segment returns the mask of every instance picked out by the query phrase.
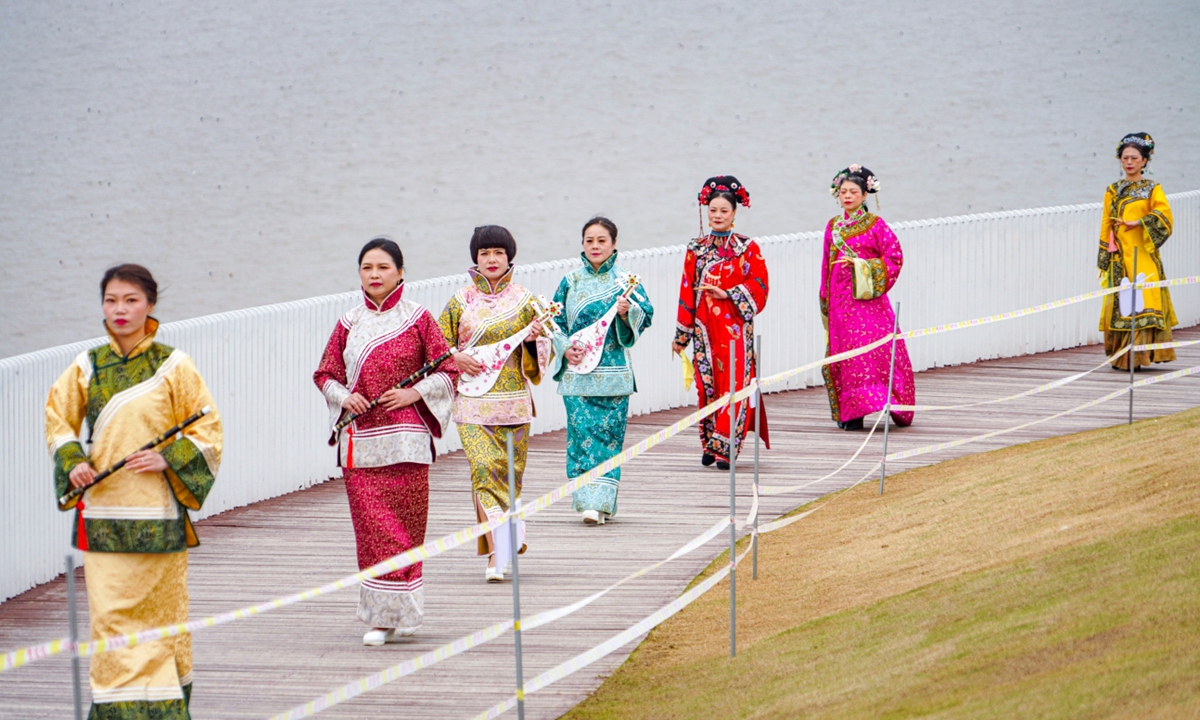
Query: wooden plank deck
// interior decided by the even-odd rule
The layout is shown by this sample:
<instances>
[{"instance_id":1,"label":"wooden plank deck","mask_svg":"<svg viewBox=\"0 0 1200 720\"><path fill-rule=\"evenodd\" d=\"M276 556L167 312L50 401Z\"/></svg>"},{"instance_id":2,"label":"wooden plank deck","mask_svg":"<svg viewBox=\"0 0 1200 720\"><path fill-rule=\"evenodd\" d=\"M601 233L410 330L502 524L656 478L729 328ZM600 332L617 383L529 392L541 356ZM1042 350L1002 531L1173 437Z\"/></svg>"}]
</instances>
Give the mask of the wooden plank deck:
<instances>
[{"instance_id":1,"label":"wooden plank deck","mask_svg":"<svg viewBox=\"0 0 1200 720\"><path fill-rule=\"evenodd\" d=\"M459 549L425 564L427 621L416 637L380 648L364 648L359 640L365 629L355 618L356 589L195 634L194 718L265 718L344 684L511 616L511 585L485 585L482 562L471 549ZM564 500L529 521L530 550L521 560L523 613L529 614L569 604L674 551L727 513L728 473L700 467L695 433L690 430L624 469L619 518L602 527L585 527ZM200 617L315 586L355 571L354 539L341 481L333 482L222 514L199 524L203 545L191 553L190 585L193 617ZM322 717L468 718L511 694L515 683L510 635L321 713ZM724 533L706 547L616 591L574 615L523 636L526 679L612 636L673 599L728 541ZM840 465L865 435L839 431L831 424L822 387L768 396L774 448L762 454L762 484L789 485L815 478ZM933 370L918 375L918 403L951 404L1012 394L1098 365L1103 353L1096 346ZM1069 386L1036 397L971 410L919 414L913 427L892 431L889 449L896 451L1009 427L1081 404L1126 384L1129 376L1103 369ZM0 675L0 719L70 717L69 659L61 656ZM66 635L65 581L61 578L0 604L0 652ZM1127 400L1121 398L1083 412L982 442L889 465L895 471L1023 442L1126 422ZM431 471L430 539L473 523L465 457L460 452L440 459ZM634 644L527 699L528 718L555 718L583 698L633 649ZM525 496L537 496L564 482L564 434L559 432L532 439ZM1200 404L1200 377L1191 376L1136 392L1135 418L1166 415ZM879 457L881 439L877 434L862 457L842 475L797 495L764 499L763 515L766 520L856 479ZM633 443L689 411L682 409L632 418L627 438ZM1179 361L1138 374L1140 378L1200 364L1200 346L1179 349ZM748 508L751 463L748 456L739 465L740 515ZM1178 340L1200 339L1200 327L1175 333ZM86 627L87 610L80 572L80 622Z\"/></svg>"}]
</instances>

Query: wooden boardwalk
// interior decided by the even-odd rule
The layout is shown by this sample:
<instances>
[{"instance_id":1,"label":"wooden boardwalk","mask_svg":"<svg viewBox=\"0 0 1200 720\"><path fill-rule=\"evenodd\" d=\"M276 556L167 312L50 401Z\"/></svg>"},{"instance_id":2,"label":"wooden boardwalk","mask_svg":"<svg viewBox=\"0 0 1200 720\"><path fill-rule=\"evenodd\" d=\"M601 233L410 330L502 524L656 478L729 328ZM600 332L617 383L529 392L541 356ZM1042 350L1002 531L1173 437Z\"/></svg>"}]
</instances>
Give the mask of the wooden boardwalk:
<instances>
[{"instance_id":1,"label":"wooden boardwalk","mask_svg":"<svg viewBox=\"0 0 1200 720\"><path fill-rule=\"evenodd\" d=\"M485 585L482 560L464 547L425 564L427 619L416 637L380 648L364 648L359 640L365 629L354 617L357 593L354 589L195 634L194 718L266 718L342 685L511 616L511 585ZM603 527L585 527L564 500L529 521L530 550L521 560L523 613L528 614L569 604L674 551L727 513L728 474L701 467L695 432L690 430L624 469L619 517ZM190 585L193 617L200 617L322 584L356 570L353 534L341 481L333 482L222 514L198 524L203 545L191 553ZM321 717L469 718L513 693L512 641L509 635L321 713ZM574 615L523 635L525 677L529 678L614 635L673 599L728 542L724 533L706 547L621 588ZM775 448L762 454L762 484L791 485L822 475L845 461L865 435L838 431L830 421L824 390L812 388L767 397ZM918 375L918 403L953 404L1008 395L1096 366L1104 357L1096 346L934 370ZM889 450L897 451L1013 426L1096 399L1128 382L1128 375L1102 369L1067 387L1010 403L967 410L918 414L913 427L892 431ZM69 659L61 656L0 675L0 719L70 717ZM60 578L0 605L0 652L66 635L65 581ZM895 471L1036 439L1118 424L1126 421L1127 401L1124 397L1079 413L990 440L889 465ZM465 457L460 452L440 459L431 471L430 539L473 523ZM555 718L587 695L635 646L630 646L527 699L528 718ZM537 496L564 482L564 434L559 432L532 439L525 497ZM1160 416L1200 405L1200 377L1192 376L1136 391L1135 418ZM859 478L879 457L881 439L877 434L862 457L841 476L799 494L765 499L762 514L766 520ZM632 418L627 436L630 444L687 413L683 409ZM1142 378L1200 364L1200 346L1179 349L1179 361L1137 375ZM749 507L750 457L739 463L739 515ZM86 602L80 573L81 634L86 637ZM1200 339L1200 328L1176 332L1176 340Z\"/></svg>"}]
</instances>

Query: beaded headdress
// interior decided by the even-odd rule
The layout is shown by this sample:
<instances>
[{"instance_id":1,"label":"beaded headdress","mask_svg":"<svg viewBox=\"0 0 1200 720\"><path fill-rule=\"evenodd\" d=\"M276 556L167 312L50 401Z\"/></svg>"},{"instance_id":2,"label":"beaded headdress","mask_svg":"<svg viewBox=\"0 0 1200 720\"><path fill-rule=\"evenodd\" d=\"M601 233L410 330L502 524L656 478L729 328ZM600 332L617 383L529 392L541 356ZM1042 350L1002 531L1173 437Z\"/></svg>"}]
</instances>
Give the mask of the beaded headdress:
<instances>
[{"instance_id":1,"label":"beaded headdress","mask_svg":"<svg viewBox=\"0 0 1200 720\"><path fill-rule=\"evenodd\" d=\"M705 183L698 195L699 205L707 205L714 193L723 192L731 193L737 198L737 202L746 208L750 207L750 201L748 191L734 176L723 175L709 178Z\"/></svg>"},{"instance_id":2,"label":"beaded headdress","mask_svg":"<svg viewBox=\"0 0 1200 720\"><path fill-rule=\"evenodd\" d=\"M1120 157L1121 150L1128 145L1134 145L1143 148L1147 151L1147 155L1152 156L1154 151L1155 144L1151 136L1148 133L1140 132L1138 133L1128 133L1119 143L1116 150L1117 157Z\"/></svg>"}]
</instances>

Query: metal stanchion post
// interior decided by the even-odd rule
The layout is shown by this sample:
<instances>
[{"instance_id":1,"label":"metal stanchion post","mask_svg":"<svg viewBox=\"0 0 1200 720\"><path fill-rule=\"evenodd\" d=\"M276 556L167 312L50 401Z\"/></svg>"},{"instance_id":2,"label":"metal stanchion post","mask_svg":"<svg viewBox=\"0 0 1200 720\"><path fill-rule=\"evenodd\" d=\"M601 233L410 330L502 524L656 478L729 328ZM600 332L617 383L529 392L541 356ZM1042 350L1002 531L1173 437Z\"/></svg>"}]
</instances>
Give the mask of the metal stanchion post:
<instances>
[{"instance_id":1,"label":"metal stanchion post","mask_svg":"<svg viewBox=\"0 0 1200 720\"><path fill-rule=\"evenodd\" d=\"M736 656L736 567L735 563L736 553L736 469L737 405L733 400L733 394L736 390L736 360L737 346L731 341L729 367L730 389L730 402L727 408L729 420L728 427L729 499L730 539L730 550L729 561L731 565L729 576L730 580L730 657Z\"/></svg>"},{"instance_id":2,"label":"metal stanchion post","mask_svg":"<svg viewBox=\"0 0 1200 720\"><path fill-rule=\"evenodd\" d=\"M508 462L509 512L508 530L510 537L512 572L515 653L517 686L516 693L519 720L524 720L524 692L522 658L520 601L519 596L519 580L518 557L520 548L519 544L518 521L515 515L517 504L517 495L515 479L515 466L513 440L513 429L509 428L506 441Z\"/></svg>"},{"instance_id":3,"label":"metal stanchion post","mask_svg":"<svg viewBox=\"0 0 1200 720\"><path fill-rule=\"evenodd\" d=\"M1130 304L1131 312L1130 319L1131 323L1129 345L1129 350L1127 358L1130 370L1129 375L1129 400L1128 423L1132 425L1133 417L1134 395L1134 376L1136 361L1136 324L1137 278L1138 250L1135 246L1134 251L1133 267Z\"/></svg>"},{"instance_id":4,"label":"metal stanchion post","mask_svg":"<svg viewBox=\"0 0 1200 720\"><path fill-rule=\"evenodd\" d=\"M762 427L761 420L763 416L761 395L761 391L756 389L754 406L756 423L755 432L754 459L754 482L755 496L758 497L759 481L759 449ZM752 565L752 579L757 580L758 554L758 515L756 511L753 524L754 530L752 540L753 544ZM755 380L761 378L761 336L755 336Z\"/></svg>"},{"instance_id":5,"label":"metal stanchion post","mask_svg":"<svg viewBox=\"0 0 1200 720\"><path fill-rule=\"evenodd\" d=\"M83 720L82 697L82 692L80 676L80 660L77 643L78 639L74 556L68 553L66 557L66 574L69 618L69 638L71 649L71 662L74 703L74 720Z\"/></svg>"},{"instance_id":6,"label":"metal stanchion post","mask_svg":"<svg viewBox=\"0 0 1200 720\"><path fill-rule=\"evenodd\" d=\"M888 440L888 431L890 423L890 410L892 402L896 350L898 327L898 318L900 310L900 304L898 300L895 307L893 329L891 345L891 355L886 403L883 411L884 417L880 420L884 424L883 445L883 454L881 462L881 470L879 490L879 495L883 494L886 471L886 463Z\"/></svg>"}]
</instances>

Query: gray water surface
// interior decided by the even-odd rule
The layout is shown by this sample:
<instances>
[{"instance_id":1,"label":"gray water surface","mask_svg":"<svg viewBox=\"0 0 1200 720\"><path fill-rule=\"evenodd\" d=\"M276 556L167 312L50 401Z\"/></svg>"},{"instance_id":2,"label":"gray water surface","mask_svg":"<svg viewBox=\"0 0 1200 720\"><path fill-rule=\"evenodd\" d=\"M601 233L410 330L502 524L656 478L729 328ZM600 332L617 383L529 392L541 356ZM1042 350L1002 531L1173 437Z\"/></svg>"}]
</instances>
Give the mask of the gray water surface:
<instances>
[{"instance_id":1,"label":"gray water surface","mask_svg":"<svg viewBox=\"0 0 1200 720\"><path fill-rule=\"evenodd\" d=\"M355 3L273 2L40 3L0 1L0 357L101 335L97 281L106 267L122 260L146 263L164 286L157 314L163 321L353 289L357 248L377 233L400 241L412 280L462 271L469 263L466 243L476 224L504 223L519 239L519 263L576 254L581 223L595 212L607 213L621 226L619 248L683 243L697 232L696 191L709 174L736 173L750 189L753 207L738 215L737 230L756 235L820 229L836 208L828 194L829 177L851 162L867 164L883 181L881 214L891 221L1098 200L1118 172L1114 144L1127 131L1148 130L1159 143L1153 175L1171 192L1200 188L1200 3L1190 0L1155 2L785 2L523 2Z\"/></svg>"}]
</instances>

